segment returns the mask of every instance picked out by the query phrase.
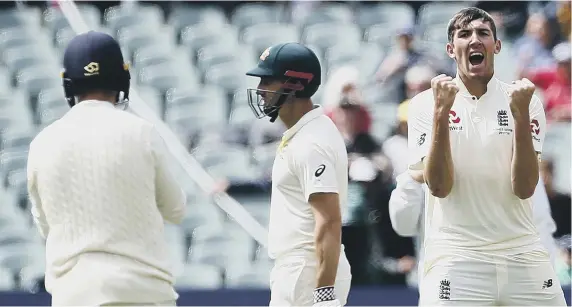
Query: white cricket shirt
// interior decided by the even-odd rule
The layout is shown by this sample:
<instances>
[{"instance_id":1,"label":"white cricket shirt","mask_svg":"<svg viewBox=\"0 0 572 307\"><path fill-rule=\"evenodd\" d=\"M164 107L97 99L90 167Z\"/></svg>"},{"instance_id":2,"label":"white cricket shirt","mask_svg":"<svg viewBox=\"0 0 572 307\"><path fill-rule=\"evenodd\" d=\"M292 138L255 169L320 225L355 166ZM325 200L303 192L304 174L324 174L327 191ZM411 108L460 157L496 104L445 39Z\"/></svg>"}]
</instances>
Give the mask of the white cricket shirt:
<instances>
[{"instance_id":1,"label":"white cricket shirt","mask_svg":"<svg viewBox=\"0 0 572 307\"><path fill-rule=\"evenodd\" d=\"M175 223L181 222L185 212L185 195L169 172L164 145L151 124L127 112L117 109L111 103L99 101L83 101L72 108L62 118L41 131L31 143L28 164L28 185L34 220L46 242L46 288L52 295L53 305L73 305L94 306L109 303L149 303L175 300L178 296L173 287L173 276L164 233L164 220Z\"/></svg>"},{"instance_id":2,"label":"white cricket shirt","mask_svg":"<svg viewBox=\"0 0 572 307\"><path fill-rule=\"evenodd\" d=\"M316 106L313 110L304 115L297 123L283 134L283 141L276 154L272 172L272 188L269 227L269 256L274 259L291 252L297 252L315 254L314 233L315 221L311 207L308 201L311 194L321 192L338 193L342 213L346 206L348 183L348 162L347 153L344 141L335 125L324 113L322 107Z\"/></svg>"},{"instance_id":3,"label":"white cricket shirt","mask_svg":"<svg viewBox=\"0 0 572 307\"><path fill-rule=\"evenodd\" d=\"M437 198L426 192L425 255L449 250L460 251L464 250L494 252L509 254L519 253L539 246L539 235L534 223L531 199L522 200L513 194L511 183L511 167L514 132L514 121L510 110L507 89L511 86L493 77L487 86L487 92L479 99L470 95L460 79L456 78L457 85L460 87L449 116L450 141L454 170L454 184L451 192L446 198ZM417 170L424 168L422 160L428 153L431 144L434 103L432 89L416 95L411 101L408 128L409 132L410 168ZM542 104L535 95L530 103L531 133L535 150L541 153L546 127L546 121Z\"/></svg>"}]
</instances>

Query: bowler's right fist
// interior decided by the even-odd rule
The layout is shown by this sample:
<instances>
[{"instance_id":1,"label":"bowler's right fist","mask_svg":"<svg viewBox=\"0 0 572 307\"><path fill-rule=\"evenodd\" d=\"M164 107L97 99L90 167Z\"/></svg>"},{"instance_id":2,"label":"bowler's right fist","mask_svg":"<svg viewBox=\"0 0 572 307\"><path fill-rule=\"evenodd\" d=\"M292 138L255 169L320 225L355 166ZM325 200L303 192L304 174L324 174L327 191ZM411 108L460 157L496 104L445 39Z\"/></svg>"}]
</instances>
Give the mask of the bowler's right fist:
<instances>
[{"instance_id":1,"label":"bowler's right fist","mask_svg":"<svg viewBox=\"0 0 572 307\"><path fill-rule=\"evenodd\" d=\"M454 83L453 78L444 74L442 74L435 77L431 80L431 85L433 92L435 103L436 103L435 108L444 111L448 113L452 106L454 102L456 95L459 91L459 87Z\"/></svg>"}]
</instances>

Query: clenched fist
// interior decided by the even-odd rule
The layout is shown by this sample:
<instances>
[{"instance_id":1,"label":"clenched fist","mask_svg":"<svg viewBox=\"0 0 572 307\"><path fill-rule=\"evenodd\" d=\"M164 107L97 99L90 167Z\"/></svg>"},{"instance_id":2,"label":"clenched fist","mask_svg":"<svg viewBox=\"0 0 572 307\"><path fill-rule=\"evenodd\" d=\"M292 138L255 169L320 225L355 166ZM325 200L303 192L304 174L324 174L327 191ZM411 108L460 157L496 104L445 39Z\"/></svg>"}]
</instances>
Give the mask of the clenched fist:
<instances>
[{"instance_id":1,"label":"clenched fist","mask_svg":"<svg viewBox=\"0 0 572 307\"><path fill-rule=\"evenodd\" d=\"M452 77L442 74L435 77L431 80L431 85L436 105L435 104L435 109L448 114L454 102L456 95L459 91L459 87L455 83Z\"/></svg>"},{"instance_id":2,"label":"clenched fist","mask_svg":"<svg viewBox=\"0 0 572 307\"><path fill-rule=\"evenodd\" d=\"M510 106L513 117L516 120L525 119L527 122L529 118L529 108L532 97L535 91L535 85L529 80L523 77L523 79L512 82L512 86L508 92L510 100Z\"/></svg>"}]
</instances>

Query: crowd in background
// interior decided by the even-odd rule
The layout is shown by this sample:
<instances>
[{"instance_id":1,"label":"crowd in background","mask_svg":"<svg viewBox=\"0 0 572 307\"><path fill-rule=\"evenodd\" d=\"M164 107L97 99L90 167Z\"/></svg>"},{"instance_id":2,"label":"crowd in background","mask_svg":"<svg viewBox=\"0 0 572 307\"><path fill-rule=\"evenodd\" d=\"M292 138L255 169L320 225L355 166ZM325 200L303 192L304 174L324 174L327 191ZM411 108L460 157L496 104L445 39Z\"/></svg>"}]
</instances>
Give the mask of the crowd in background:
<instances>
[{"instance_id":1,"label":"crowd in background","mask_svg":"<svg viewBox=\"0 0 572 307\"><path fill-rule=\"evenodd\" d=\"M329 74L327 79L322 82L323 94L314 102L323 106L346 140L349 160L349 206L344 215L343 240L356 285L377 284L408 284L415 287L416 279L415 238L400 237L392 228L388 210L388 202L395 185L395 177L407 169L407 129L408 101L417 94L430 88L430 79L441 73L455 75L454 61L445 60L415 43L415 26L411 25L396 32L394 48L379 65L375 78L367 87L376 86L384 89L384 100L399 106L389 137L381 139L373 135L372 128L375 124L370 106L376 101L366 101L366 85L360 82L360 72L357 67L349 66L341 67ZM570 2L543 1L529 2L498 1L490 2L482 1L477 4L494 16L500 38L513 44L514 57L519 66L515 68L518 77L527 77L535 83L545 106L548 123L571 123L571 101ZM569 285L571 276L570 260L571 204L570 191L554 188L555 163L550 156L542 160L541 170L557 229L554 235L562 249L562 256L556 266L563 285ZM278 122L273 124L265 120L256 121L243 130L224 131L212 136L225 142L247 142L262 151L274 152L285 128ZM268 170L254 180L246 182L235 181L231 178L220 178L220 189L225 190L231 195L269 193L271 157L267 159ZM302 12L310 12L309 7L317 7L321 2L293 1L284 3ZM118 3L114 1L95 1L96 5L102 10ZM237 3L223 1L219 3L230 13ZM407 1L416 10L428 1ZM156 1L168 13L170 2ZM7 7L11 2L2 2Z\"/></svg>"}]
</instances>

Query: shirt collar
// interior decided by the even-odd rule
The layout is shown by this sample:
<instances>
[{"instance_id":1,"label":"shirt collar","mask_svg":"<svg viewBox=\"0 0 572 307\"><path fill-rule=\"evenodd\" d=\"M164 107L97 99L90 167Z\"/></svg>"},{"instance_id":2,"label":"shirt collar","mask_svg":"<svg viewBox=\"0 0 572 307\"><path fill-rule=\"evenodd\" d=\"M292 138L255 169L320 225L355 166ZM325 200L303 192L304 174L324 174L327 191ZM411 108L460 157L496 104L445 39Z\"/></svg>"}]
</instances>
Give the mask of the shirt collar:
<instances>
[{"instance_id":1,"label":"shirt collar","mask_svg":"<svg viewBox=\"0 0 572 307\"><path fill-rule=\"evenodd\" d=\"M93 100L87 100L83 101L80 101L82 102L76 104L72 109L78 108L91 107L111 108L115 108L115 105L107 101Z\"/></svg>"},{"instance_id":2,"label":"shirt collar","mask_svg":"<svg viewBox=\"0 0 572 307\"><path fill-rule=\"evenodd\" d=\"M283 134L281 143L279 147L281 148L284 147L289 140L305 125L316 118L324 114L323 108L318 105L314 105L313 109L302 116L294 126L284 132Z\"/></svg>"},{"instance_id":3,"label":"shirt collar","mask_svg":"<svg viewBox=\"0 0 572 307\"><path fill-rule=\"evenodd\" d=\"M458 74L457 75L454 80L456 84L459 88L459 93L467 98L473 98L474 96L468 90L462 81ZM496 88L497 80L497 79L493 74L493 76L487 84L487 90L483 97L492 93L493 93Z\"/></svg>"}]
</instances>

